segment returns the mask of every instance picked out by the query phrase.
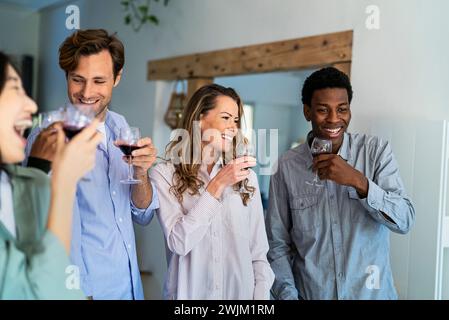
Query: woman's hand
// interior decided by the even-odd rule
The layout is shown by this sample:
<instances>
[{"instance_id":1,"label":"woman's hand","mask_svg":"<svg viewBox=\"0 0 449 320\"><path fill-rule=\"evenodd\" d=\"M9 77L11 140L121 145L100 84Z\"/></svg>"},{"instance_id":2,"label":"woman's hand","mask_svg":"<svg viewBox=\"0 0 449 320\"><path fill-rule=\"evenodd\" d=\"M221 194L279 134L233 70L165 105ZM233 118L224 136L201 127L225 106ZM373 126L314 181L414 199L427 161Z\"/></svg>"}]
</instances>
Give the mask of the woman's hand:
<instances>
[{"instance_id":1,"label":"woman's hand","mask_svg":"<svg viewBox=\"0 0 449 320\"><path fill-rule=\"evenodd\" d=\"M61 126L55 126L57 133L56 150L53 163L52 164L52 180L56 183L61 183L64 185L74 185L88 172L93 169L95 162L96 147L102 141L102 134L96 131L99 122L96 118L92 123L75 136L69 143L65 143L65 136Z\"/></svg>"},{"instance_id":2,"label":"woman's hand","mask_svg":"<svg viewBox=\"0 0 449 320\"><path fill-rule=\"evenodd\" d=\"M219 200L225 188L229 186L233 185L247 178L250 174L249 170L245 170L245 169L256 166L256 159L252 157L246 156L235 159L228 164L224 166L210 182L206 189L211 195Z\"/></svg>"},{"instance_id":3,"label":"woman's hand","mask_svg":"<svg viewBox=\"0 0 449 320\"><path fill-rule=\"evenodd\" d=\"M68 253L70 252L72 217L73 204L75 197L76 187L76 183L89 171L94 167L96 148L102 138L102 134L95 131L100 121L94 120L91 124L74 137L69 143L65 144L65 136L60 125L55 126L57 131L56 150L52 165L51 192L51 199L47 227L61 242Z\"/></svg>"}]
</instances>

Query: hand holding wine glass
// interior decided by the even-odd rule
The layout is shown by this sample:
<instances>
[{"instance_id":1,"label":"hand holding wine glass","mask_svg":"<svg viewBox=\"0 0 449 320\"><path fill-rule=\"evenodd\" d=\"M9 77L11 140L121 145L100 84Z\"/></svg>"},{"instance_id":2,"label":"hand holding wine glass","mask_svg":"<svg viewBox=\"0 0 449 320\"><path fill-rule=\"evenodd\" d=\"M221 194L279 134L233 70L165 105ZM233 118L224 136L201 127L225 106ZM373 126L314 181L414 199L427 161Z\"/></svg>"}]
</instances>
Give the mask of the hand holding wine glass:
<instances>
[{"instance_id":1,"label":"hand holding wine glass","mask_svg":"<svg viewBox=\"0 0 449 320\"><path fill-rule=\"evenodd\" d=\"M236 158L231 161L224 166L209 183L206 189L211 195L218 199L220 199L225 188L240 183L249 177L250 173L248 169L257 165L255 157L256 153L255 148L245 137L237 141L235 153ZM244 186L240 185L240 190L242 190Z\"/></svg>"},{"instance_id":2,"label":"hand holding wine glass","mask_svg":"<svg viewBox=\"0 0 449 320\"><path fill-rule=\"evenodd\" d=\"M52 182L60 180L69 185L76 184L77 181L81 179L86 179L82 177L95 166L95 152L97 145L101 142L102 134L96 131L99 122L95 119L78 136L67 143L65 141L65 136L60 127L55 129L57 138L55 155L52 164Z\"/></svg>"},{"instance_id":3,"label":"hand holding wine glass","mask_svg":"<svg viewBox=\"0 0 449 320\"><path fill-rule=\"evenodd\" d=\"M38 134L31 148L30 157L46 160L52 162L55 155L56 150L57 130L61 125L61 123L64 119L64 111L61 109L57 109L59 110L48 111L40 113L33 118L33 130L38 128Z\"/></svg>"}]
</instances>

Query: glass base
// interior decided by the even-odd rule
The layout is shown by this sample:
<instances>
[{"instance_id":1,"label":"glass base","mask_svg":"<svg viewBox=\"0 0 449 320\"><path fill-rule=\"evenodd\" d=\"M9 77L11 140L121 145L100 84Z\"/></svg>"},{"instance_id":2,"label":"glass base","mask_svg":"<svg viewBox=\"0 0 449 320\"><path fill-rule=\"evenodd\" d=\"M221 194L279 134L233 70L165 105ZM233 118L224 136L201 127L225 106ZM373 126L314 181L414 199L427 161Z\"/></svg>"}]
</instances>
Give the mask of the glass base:
<instances>
[{"instance_id":1,"label":"glass base","mask_svg":"<svg viewBox=\"0 0 449 320\"><path fill-rule=\"evenodd\" d=\"M128 184L132 185L135 184L139 184L143 182L141 180L131 179L127 179L125 180L121 180L120 183L124 184Z\"/></svg>"}]
</instances>

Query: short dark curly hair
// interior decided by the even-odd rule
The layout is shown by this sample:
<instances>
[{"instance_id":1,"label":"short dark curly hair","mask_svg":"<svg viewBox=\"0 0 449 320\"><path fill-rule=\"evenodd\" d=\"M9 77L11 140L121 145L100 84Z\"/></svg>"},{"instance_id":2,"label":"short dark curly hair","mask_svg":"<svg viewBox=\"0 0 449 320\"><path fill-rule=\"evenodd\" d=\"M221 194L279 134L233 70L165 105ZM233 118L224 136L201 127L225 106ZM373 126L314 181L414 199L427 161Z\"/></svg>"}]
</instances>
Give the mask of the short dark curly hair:
<instances>
[{"instance_id":1,"label":"short dark curly hair","mask_svg":"<svg viewBox=\"0 0 449 320\"><path fill-rule=\"evenodd\" d=\"M311 101L314 91L322 89L331 88L342 88L347 90L348 98L350 104L352 99L353 94L352 87L348 76L344 73L337 69L333 67L326 67L312 73L305 81L302 90L302 103L309 106L311 105Z\"/></svg>"}]
</instances>

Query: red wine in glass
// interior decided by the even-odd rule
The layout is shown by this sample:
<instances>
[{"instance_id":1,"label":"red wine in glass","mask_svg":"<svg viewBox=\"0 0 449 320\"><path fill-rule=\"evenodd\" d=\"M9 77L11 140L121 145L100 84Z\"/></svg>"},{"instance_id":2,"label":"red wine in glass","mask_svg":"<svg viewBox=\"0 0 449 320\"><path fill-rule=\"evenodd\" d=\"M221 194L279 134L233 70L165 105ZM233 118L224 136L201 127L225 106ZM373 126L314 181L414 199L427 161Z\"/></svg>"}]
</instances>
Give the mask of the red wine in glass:
<instances>
[{"instance_id":1,"label":"red wine in glass","mask_svg":"<svg viewBox=\"0 0 449 320\"><path fill-rule=\"evenodd\" d=\"M123 145L119 145L120 150L127 156L131 156L133 151L138 149L141 148L136 145L121 144Z\"/></svg>"},{"instance_id":2,"label":"red wine in glass","mask_svg":"<svg viewBox=\"0 0 449 320\"><path fill-rule=\"evenodd\" d=\"M79 127L71 125L65 125L64 124L63 129L67 138L70 140L84 129L86 127Z\"/></svg>"},{"instance_id":3,"label":"red wine in glass","mask_svg":"<svg viewBox=\"0 0 449 320\"><path fill-rule=\"evenodd\" d=\"M128 158L128 175L127 179L124 179L120 181L123 184L138 184L142 182L142 181L133 177L132 164L132 152L140 147L137 146L138 141L141 137L139 128L135 127L124 127L120 129L118 139L115 143Z\"/></svg>"},{"instance_id":4,"label":"red wine in glass","mask_svg":"<svg viewBox=\"0 0 449 320\"><path fill-rule=\"evenodd\" d=\"M95 113L91 107L87 105L67 103L65 109L63 113L63 130L68 140L70 140L79 133L87 126L90 124L95 117ZM90 181L90 178L84 177L80 179L83 181Z\"/></svg>"}]
</instances>

